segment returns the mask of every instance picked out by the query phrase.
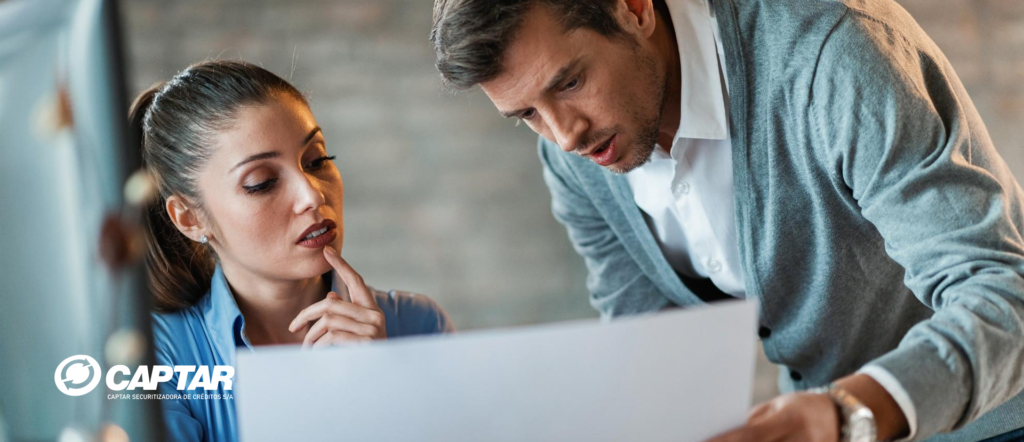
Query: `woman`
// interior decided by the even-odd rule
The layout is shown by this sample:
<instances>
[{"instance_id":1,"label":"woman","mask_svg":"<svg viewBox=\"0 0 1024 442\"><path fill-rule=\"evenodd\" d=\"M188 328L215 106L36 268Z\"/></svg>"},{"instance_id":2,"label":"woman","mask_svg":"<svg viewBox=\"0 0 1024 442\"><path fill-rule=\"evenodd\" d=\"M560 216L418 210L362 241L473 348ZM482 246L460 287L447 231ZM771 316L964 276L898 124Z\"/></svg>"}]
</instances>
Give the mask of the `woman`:
<instances>
[{"instance_id":1,"label":"woman","mask_svg":"<svg viewBox=\"0 0 1024 442\"><path fill-rule=\"evenodd\" d=\"M143 92L132 105L131 116L132 129L140 133L144 163L157 181L161 198L150 210L147 229L147 266L150 286L155 295L154 336L159 365L193 365L197 366L234 365L236 351L251 351L262 345L295 344L315 348L398 336L449 332L453 327L441 307L424 296L392 291L386 293L369 288L339 254L343 243L343 184L333 156L328 155L324 137L302 94L285 80L257 66L239 61L210 61L192 65L169 81ZM233 400L181 398L162 401L170 440L234 441L238 439ZM160 393L177 396L204 390L178 391L179 380L177 371L172 379L159 385ZM229 394L222 383L214 394Z\"/></svg>"}]
</instances>

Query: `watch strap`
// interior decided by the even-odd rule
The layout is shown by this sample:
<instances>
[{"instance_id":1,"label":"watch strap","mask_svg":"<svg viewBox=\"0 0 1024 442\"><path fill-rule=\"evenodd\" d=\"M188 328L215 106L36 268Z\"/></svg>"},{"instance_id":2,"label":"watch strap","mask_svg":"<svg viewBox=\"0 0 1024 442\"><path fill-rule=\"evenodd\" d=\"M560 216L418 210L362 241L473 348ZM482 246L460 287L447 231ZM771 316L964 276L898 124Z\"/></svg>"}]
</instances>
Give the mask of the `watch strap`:
<instances>
[{"instance_id":1,"label":"watch strap","mask_svg":"<svg viewBox=\"0 0 1024 442\"><path fill-rule=\"evenodd\" d=\"M826 394L832 401L836 405L840 420L840 442L877 442L877 437L875 419L872 411L849 392L836 384L831 383L827 386L810 389L807 392L818 394Z\"/></svg>"}]
</instances>

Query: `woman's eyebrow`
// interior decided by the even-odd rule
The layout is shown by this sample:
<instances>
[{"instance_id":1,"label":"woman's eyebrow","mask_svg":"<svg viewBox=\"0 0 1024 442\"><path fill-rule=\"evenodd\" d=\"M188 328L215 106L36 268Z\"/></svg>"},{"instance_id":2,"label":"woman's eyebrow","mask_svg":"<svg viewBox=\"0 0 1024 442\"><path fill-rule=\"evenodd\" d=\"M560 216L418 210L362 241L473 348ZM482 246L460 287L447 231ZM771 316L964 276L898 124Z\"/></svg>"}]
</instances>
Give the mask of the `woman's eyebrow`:
<instances>
[{"instance_id":1,"label":"woman's eyebrow","mask_svg":"<svg viewBox=\"0 0 1024 442\"><path fill-rule=\"evenodd\" d=\"M247 163L254 161L271 158L275 158L280 156L280 153L276 151L270 151L252 155L246 158L235 165L229 172L233 171L239 167Z\"/></svg>"},{"instance_id":2,"label":"woman's eyebrow","mask_svg":"<svg viewBox=\"0 0 1024 442\"><path fill-rule=\"evenodd\" d=\"M241 161L231 168L230 172L247 163L259 160L279 157L281 154L276 151L270 151L252 155ZM302 144L303 145L307 144L318 132L321 132L321 128L317 126L306 136Z\"/></svg>"},{"instance_id":3,"label":"woman's eyebrow","mask_svg":"<svg viewBox=\"0 0 1024 442\"><path fill-rule=\"evenodd\" d=\"M309 141L317 134L315 133L321 132L321 127L317 126L312 130L311 130L309 134L307 135L302 144L303 146L309 143Z\"/></svg>"}]
</instances>

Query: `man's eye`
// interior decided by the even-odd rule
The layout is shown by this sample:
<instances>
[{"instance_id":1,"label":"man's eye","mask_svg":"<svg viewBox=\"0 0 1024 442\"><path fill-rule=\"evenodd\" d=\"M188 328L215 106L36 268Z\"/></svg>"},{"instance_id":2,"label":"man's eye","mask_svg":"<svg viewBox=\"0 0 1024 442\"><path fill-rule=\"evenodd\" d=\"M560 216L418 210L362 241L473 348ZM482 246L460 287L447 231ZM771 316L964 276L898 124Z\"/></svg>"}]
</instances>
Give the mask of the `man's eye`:
<instances>
[{"instance_id":1,"label":"man's eye","mask_svg":"<svg viewBox=\"0 0 1024 442\"><path fill-rule=\"evenodd\" d=\"M573 78L570 82L565 84L563 88L564 91L568 90L572 90L576 88L579 84L579 77L575 77L577 78Z\"/></svg>"},{"instance_id":2,"label":"man's eye","mask_svg":"<svg viewBox=\"0 0 1024 442\"><path fill-rule=\"evenodd\" d=\"M515 126L519 126L521 123L534 117L536 113L534 109L530 109L523 112L515 118Z\"/></svg>"}]
</instances>

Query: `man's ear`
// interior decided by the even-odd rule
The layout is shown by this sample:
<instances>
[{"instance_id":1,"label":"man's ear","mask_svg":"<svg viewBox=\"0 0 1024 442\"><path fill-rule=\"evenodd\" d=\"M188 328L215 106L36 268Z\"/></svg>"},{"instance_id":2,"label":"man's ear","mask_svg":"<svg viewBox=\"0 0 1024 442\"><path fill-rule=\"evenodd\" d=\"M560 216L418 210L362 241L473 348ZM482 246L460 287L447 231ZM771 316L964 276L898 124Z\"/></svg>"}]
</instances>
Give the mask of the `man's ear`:
<instances>
[{"instance_id":1,"label":"man's ear","mask_svg":"<svg viewBox=\"0 0 1024 442\"><path fill-rule=\"evenodd\" d=\"M181 197L177 195L172 195L166 199L166 203L165 208L170 219L177 229L187 237L198 242L204 233L204 227L200 221L196 213L187 202Z\"/></svg>"},{"instance_id":2,"label":"man's ear","mask_svg":"<svg viewBox=\"0 0 1024 442\"><path fill-rule=\"evenodd\" d=\"M656 14L652 0L619 0L616 7L615 14L617 20L625 32L633 34L642 39L647 39L654 33L656 22Z\"/></svg>"}]
</instances>

